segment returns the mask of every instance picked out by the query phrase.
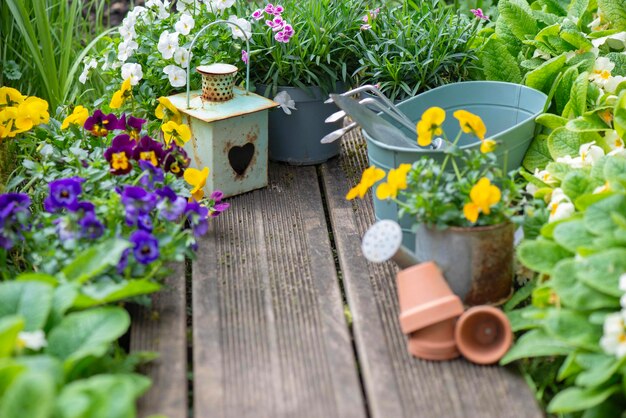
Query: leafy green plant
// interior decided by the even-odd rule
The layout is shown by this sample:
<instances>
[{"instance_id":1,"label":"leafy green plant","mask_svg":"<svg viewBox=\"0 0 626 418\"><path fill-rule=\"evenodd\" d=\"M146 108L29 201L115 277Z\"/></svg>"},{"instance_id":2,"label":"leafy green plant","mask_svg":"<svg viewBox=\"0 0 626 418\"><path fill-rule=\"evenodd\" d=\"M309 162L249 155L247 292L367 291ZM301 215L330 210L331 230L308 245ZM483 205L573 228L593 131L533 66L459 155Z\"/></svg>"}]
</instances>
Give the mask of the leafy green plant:
<instances>
[{"instance_id":1,"label":"leafy green plant","mask_svg":"<svg viewBox=\"0 0 626 418\"><path fill-rule=\"evenodd\" d=\"M466 15L459 14L439 0L429 0L418 5L409 1L398 7L382 7L374 11L362 10L364 22L351 47L354 55L358 58L358 64L353 74L360 84L377 84L382 91L393 100L402 100L444 84L471 79L477 60L473 45L475 37L480 27L479 18L472 22Z\"/></svg>"}]
</instances>

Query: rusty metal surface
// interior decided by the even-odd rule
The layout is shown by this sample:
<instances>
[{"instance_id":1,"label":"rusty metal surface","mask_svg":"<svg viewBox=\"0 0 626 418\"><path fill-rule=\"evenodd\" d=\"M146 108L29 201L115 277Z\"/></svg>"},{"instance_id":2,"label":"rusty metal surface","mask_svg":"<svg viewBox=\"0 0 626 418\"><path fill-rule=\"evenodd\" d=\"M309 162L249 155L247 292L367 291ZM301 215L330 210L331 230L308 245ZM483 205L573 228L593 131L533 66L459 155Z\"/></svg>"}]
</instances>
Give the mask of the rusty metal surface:
<instances>
[{"instance_id":1,"label":"rusty metal surface","mask_svg":"<svg viewBox=\"0 0 626 418\"><path fill-rule=\"evenodd\" d=\"M201 98L202 92L197 90L190 93L190 108L188 109L186 105L186 101L187 97L186 93L181 93L167 97L179 111L196 119L206 122L213 122L245 115L276 107L278 103L266 98L253 93L247 93L243 90L238 88L234 88L234 95L233 99L223 102L212 102L206 101Z\"/></svg>"},{"instance_id":2,"label":"rusty metal surface","mask_svg":"<svg viewBox=\"0 0 626 418\"><path fill-rule=\"evenodd\" d=\"M446 279L455 293L463 300L464 304L471 306L485 304L502 304L510 295L512 290L514 245L513 244L515 227L512 223L493 226L468 228L457 228L453 227L442 231L420 225L416 233L416 256L421 261L435 261L442 270Z\"/></svg>"}]
</instances>

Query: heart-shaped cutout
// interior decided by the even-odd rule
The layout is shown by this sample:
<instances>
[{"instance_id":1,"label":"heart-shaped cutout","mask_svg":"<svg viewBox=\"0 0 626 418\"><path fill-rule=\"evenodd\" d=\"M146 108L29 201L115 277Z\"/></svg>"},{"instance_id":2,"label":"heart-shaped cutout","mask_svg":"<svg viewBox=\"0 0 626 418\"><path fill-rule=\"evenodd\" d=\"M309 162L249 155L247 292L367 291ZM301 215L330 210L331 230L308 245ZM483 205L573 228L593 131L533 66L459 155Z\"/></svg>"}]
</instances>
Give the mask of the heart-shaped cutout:
<instances>
[{"instance_id":1,"label":"heart-shaped cutout","mask_svg":"<svg viewBox=\"0 0 626 418\"><path fill-rule=\"evenodd\" d=\"M251 162L255 151L255 147L253 143L248 143L243 146L234 146L229 150L228 155L229 162L234 171L240 176L244 174Z\"/></svg>"}]
</instances>

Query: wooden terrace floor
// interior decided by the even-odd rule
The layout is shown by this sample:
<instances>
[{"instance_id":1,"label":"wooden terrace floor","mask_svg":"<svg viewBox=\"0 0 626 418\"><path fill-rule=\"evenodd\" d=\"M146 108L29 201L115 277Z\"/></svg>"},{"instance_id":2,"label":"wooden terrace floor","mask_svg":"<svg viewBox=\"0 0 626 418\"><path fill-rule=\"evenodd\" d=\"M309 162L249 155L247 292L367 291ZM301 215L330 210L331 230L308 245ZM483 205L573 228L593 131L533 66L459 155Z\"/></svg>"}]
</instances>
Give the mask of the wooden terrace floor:
<instances>
[{"instance_id":1,"label":"wooden terrace floor","mask_svg":"<svg viewBox=\"0 0 626 418\"><path fill-rule=\"evenodd\" d=\"M190 266L177 265L166 290L155 296L153 308L135 311L131 339L132 350L157 350L162 356L145 370L154 380L154 386L140 403L140 416L162 413L172 418L273 417L476 418L531 418L543 416L524 380L511 370L499 367L478 367L461 359L449 362L432 362L415 359L406 352L406 338L399 329L394 264L375 265L365 261L360 251L360 238L374 219L371 200L348 202L344 197L367 165L365 143L357 130L344 137L341 157L315 167L293 167L280 164L270 164L270 186L229 200L232 208L212 222L210 234L200 243L197 260Z\"/></svg>"}]
</instances>

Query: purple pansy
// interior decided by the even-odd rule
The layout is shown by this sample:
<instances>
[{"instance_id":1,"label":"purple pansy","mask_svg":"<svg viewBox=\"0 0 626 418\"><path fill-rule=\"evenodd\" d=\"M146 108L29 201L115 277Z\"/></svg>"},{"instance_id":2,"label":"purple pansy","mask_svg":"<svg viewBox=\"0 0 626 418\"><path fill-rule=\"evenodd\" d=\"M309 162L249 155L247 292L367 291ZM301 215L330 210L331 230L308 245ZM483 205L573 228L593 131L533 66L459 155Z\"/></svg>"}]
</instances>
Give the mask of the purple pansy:
<instances>
[{"instance_id":1,"label":"purple pansy","mask_svg":"<svg viewBox=\"0 0 626 418\"><path fill-rule=\"evenodd\" d=\"M109 131L125 129L125 125L120 124L120 122L114 114L104 115L103 111L97 109L92 116L88 117L84 124L84 128L92 133L92 135L101 137L107 135Z\"/></svg>"},{"instance_id":2,"label":"purple pansy","mask_svg":"<svg viewBox=\"0 0 626 418\"><path fill-rule=\"evenodd\" d=\"M81 229L81 236L90 239L96 239L102 236L104 232L104 226L98 219L93 211L88 211L78 222L78 224Z\"/></svg>"},{"instance_id":3,"label":"purple pansy","mask_svg":"<svg viewBox=\"0 0 626 418\"><path fill-rule=\"evenodd\" d=\"M10 193L0 195L0 247L8 250L13 247L16 240L23 238L22 231L29 229L27 222L30 215L29 208L31 201L28 195L21 193Z\"/></svg>"},{"instance_id":4,"label":"purple pansy","mask_svg":"<svg viewBox=\"0 0 626 418\"><path fill-rule=\"evenodd\" d=\"M126 268L128 264L128 259L130 252L130 248L126 248L128 249L124 250L121 256L117 266L116 269L117 273L121 275L124 271Z\"/></svg>"},{"instance_id":5,"label":"purple pansy","mask_svg":"<svg viewBox=\"0 0 626 418\"><path fill-rule=\"evenodd\" d=\"M65 208L73 212L79 209L79 205L78 198L82 191L81 183L85 181L84 179L76 177L72 178L62 179L49 183L49 196L45 199L44 204L45 211L52 212Z\"/></svg>"},{"instance_id":6,"label":"purple pansy","mask_svg":"<svg viewBox=\"0 0 626 418\"><path fill-rule=\"evenodd\" d=\"M155 208L157 201L157 196L140 187L134 186L126 186L121 193L121 201L125 208L126 215L125 218L127 225L131 226L135 225L144 226L151 225L150 221L146 220L146 216Z\"/></svg>"},{"instance_id":7,"label":"purple pansy","mask_svg":"<svg viewBox=\"0 0 626 418\"><path fill-rule=\"evenodd\" d=\"M185 169L190 165L190 159L185 150L181 147L173 143L167 150L163 162L164 171L172 173L178 177L182 177Z\"/></svg>"},{"instance_id":8,"label":"purple pansy","mask_svg":"<svg viewBox=\"0 0 626 418\"><path fill-rule=\"evenodd\" d=\"M157 183L164 183L164 173L162 169L158 167L153 166L150 162L144 160L140 160L139 165L143 171L142 175L139 181L142 186L149 190L154 190Z\"/></svg>"},{"instance_id":9,"label":"purple pansy","mask_svg":"<svg viewBox=\"0 0 626 418\"><path fill-rule=\"evenodd\" d=\"M225 202L221 202L223 196L223 192L219 190L215 190L210 196L210 198L214 203L210 211L209 216L216 217L229 208L230 204Z\"/></svg>"},{"instance_id":10,"label":"purple pansy","mask_svg":"<svg viewBox=\"0 0 626 418\"><path fill-rule=\"evenodd\" d=\"M163 145L150 137L146 135L147 136L143 136L133 151L133 158L138 161L143 160L151 162L155 167L160 165L162 163L164 155Z\"/></svg>"},{"instance_id":11,"label":"purple pansy","mask_svg":"<svg viewBox=\"0 0 626 418\"><path fill-rule=\"evenodd\" d=\"M130 135L126 134L119 134L113 140L111 146L105 151L104 156L107 161L110 165L110 173L117 175L121 175L129 173L132 169L131 160L133 156L133 150L136 145L135 141L131 139Z\"/></svg>"},{"instance_id":12,"label":"purple pansy","mask_svg":"<svg viewBox=\"0 0 626 418\"><path fill-rule=\"evenodd\" d=\"M120 124L124 126L124 128L133 140L139 140L142 127L146 122L146 119L137 118L133 116L126 116L124 113L120 119Z\"/></svg>"},{"instance_id":13,"label":"purple pansy","mask_svg":"<svg viewBox=\"0 0 626 418\"><path fill-rule=\"evenodd\" d=\"M178 196L176 194L172 189L166 186L156 192L161 199L157 206L160 216L164 219L170 221L177 221L184 212L187 205L187 201L184 197Z\"/></svg>"},{"instance_id":14,"label":"purple pansy","mask_svg":"<svg viewBox=\"0 0 626 418\"><path fill-rule=\"evenodd\" d=\"M207 219L209 211L205 206L201 206L198 202L194 201L186 204L185 213L190 224L192 228L193 232L196 237L204 235L208 230L208 219Z\"/></svg>"},{"instance_id":15,"label":"purple pansy","mask_svg":"<svg viewBox=\"0 0 626 418\"><path fill-rule=\"evenodd\" d=\"M133 253L136 260L140 263L146 265L156 260L159 256L159 247L158 240L151 233L141 230L137 230L132 233L129 239L133 246Z\"/></svg>"}]
</instances>

